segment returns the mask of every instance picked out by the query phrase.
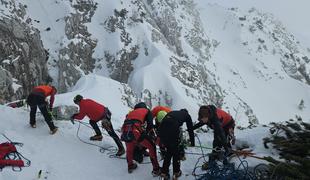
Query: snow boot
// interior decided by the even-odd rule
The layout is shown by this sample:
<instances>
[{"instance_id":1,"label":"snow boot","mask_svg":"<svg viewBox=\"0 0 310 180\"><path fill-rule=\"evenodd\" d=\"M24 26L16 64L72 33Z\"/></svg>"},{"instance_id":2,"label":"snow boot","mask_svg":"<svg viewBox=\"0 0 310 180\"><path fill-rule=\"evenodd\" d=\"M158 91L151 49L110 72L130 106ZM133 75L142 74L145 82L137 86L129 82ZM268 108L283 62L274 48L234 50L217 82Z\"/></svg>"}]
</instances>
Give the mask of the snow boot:
<instances>
[{"instance_id":1,"label":"snow boot","mask_svg":"<svg viewBox=\"0 0 310 180\"><path fill-rule=\"evenodd\" d=\"M160 168L156 169L153 169L152 173L153 177L155 177L159 176L161 172L160 169Z\"/></svg>"},{"instance_id":2,"label":"snow boot","mask_svg":"<svg viewBox=\"0 0 310 180\"><path fill-rule=\"evenodd\" d=\"M208 162L206 162L202 165L201 169L203 170L207 170L208 168Z\"/></svg>"},{"instance_id":3,"label":"snow boot","mask_svg":"<svg viewBox=\"0 0 310 180\"><path fill-rule=\"evenodd\" d=\"M170 175L169 174L161 173L160 175L160 179L163 180L169 180L170 179Z\"/></svg>"},{"instance_id":4,"label":"snow boot","mask_svg":"<svg viewBox=\"0 0 310 180\"><path fill-rule=\"evenodd\" d=\"M114 155L118 156L122 156L125 152L124 148L120 148L122 149L119 149L117 153Z\"/></svg>"},{"instance_id":5,"label":"snow boot","mask_svg":"<svg viewBox=\"0 0 310 180\"><path fill-rule=\"evenodd\" d=\"M101 136L103 135L93 135L95 136L91 136L90 139L92 141L101 141L103 137Z\"/></svg>"},{"instance_id":6,"label":"snow boot","mask_svg":"<svg viewBox=\"0 0 310 180\"><path fill-rule=\"evenodd\" d=\"M36 128L36 124L31 124L29 125L33 128Z\"/></svg>"},{"instance_id":7,"label":"snow boot","mask_svg":"<svg viewBox=\"0 0 310 180\"><path fill-rule=\"evenodd\" d=\"M177 178L179 177L182 175L182 171L180 170L179 172L175 172L173 175L173 180L179 179Z\"/></svg>"},{"instance_id":8,"label":"snow boot","mask_svg":"<svg viewBox=\"0 0 310 180\"><path fill-rule=\"evenodd\" d=\"M51 136L52 135L56 133L58 129L58 127L55 127L54 129L50 131Z\"/></svg>"},{"instance_id":9,"label":"snow boot","mask_svg":"<svg viewBox=\"0 0 310 180\"><path fill-rule=\"evenodd\" d=\"M137 167L137 164L134 163L134 164L128 166L128 173L132 173Z\"/></svg>"}]
</instances>

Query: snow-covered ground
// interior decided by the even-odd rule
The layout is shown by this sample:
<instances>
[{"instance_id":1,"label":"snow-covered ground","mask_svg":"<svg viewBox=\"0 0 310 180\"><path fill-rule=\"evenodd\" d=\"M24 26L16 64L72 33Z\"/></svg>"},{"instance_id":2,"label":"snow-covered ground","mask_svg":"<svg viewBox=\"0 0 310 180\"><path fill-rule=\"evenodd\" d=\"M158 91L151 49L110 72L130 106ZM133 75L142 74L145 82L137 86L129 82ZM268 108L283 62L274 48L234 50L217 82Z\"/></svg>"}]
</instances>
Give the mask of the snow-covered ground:
<instances>
[{"instance_id":1,"label":"snow-covered ground","mask_svg":"<svg viewBox=\"0 0 310 180\"><path fill-rule=\"evenodd\" d=\"M279 59L271 55L271 51L260 54L255 52L256 44L250 41L257 40L256 34L251 34L246 28L249 22L245 22L243 28L237 17L244 15L253 7L263 12L272 13L300 42L301 49L310 48L310 23L307 19L309 15L307 0L291 1L284 1L278 0L270 2L266 0L259 1L221 0L195 0L202 24L207 36L219 42L218 46L214 51L208 65L208 70L215 74L215 78L222 89L226 92L223 106L224 110L229 110L236 120L237 126L248 126L248 118L238 110L240 101L250 106L261 124L256 128L243 130L236 130L237 144L247 143L253 149L257 156L278 156L276 151L263 148L262 138L269 135L268 128L260 126L273 121L285 121L299 114L306 121L310 122L310 86L288 76L284 71ZM81 142L76 135L79 127L79 123L73 124L67 121L58 121L54 123L59 127L59 132L52 136L48 132L48 128L40 115L37 119L37 129L29 128L29 109L14 109L4 106L0 106L0 132L8 136L11 140L24 143L24 147L18 147L19 152L32 161L31 165L20 172L13 172L11 168L4 168L0 175L0 180L31 180L38 179L38 172L42 170L41 179L55 180L140 179L158 179L151 176L151 164L142 164L131 174L127 174L127 164L125 160L109 158L108 153L99 153L99 148ZM149 49L148 57L142 54L133 62L134 70L130 75L127 86L138 94L147 89L156 94L160 90L168 93L173 101L173 109L188 108L193 120L197 119L198 104L195 99L186 95L184 85L171 75L168 58L174 54L163 44L159 42L151 42L150 25L141 24L138 28L129 30L137 40L144 42ZM94 74L82 77L70 92L56 96L55 106L68 105L73 105L72 99L77 94L93 99L109 107L113 114L112 121L115 129L119 130L126 114L130 110L124 97L125 93L123 84L102 76L107 74L106 68ZM73 10L68 1L23 1L28 7L27 14L34 19L33 26L40 30L43 44L51 53L51 59L58 59L58 51L69 42L65 35L65 28L64 17L69 15ZM103 57L103 50L116 51L119 45L119 34L102 34L102 18L112 14L114 8L130 7L127 1L121 2L107 1L98 4L98 9L103 10L95 13L92 23L87 24L93 38L98 40L98 44L95 50L94 59ZM195 179L191 174L199 155L187 155L187 160L183 162L181 168L184 174L180 179ZM213 138L211 132L198 134L203 146L211 147ZM93 133L91 129L82 125L79 131L79 137L86 141ZM105 147L116 146L110 137L104 136L103 141L96 144ZM188 54L195 54L182 38L183 47ZM248 158L247 160L251 166L261 162L256 159ZM304 99L305 110L298 109L298 104ZM200 152L200 148L187 148L188 152ZM49 72L54 78L57 74L57 70L53 69ZM239 46L246 41L251 42L249 47ZM239 11L229 11L230 7L239 7ZM0 142L6 142L5 138L0 135ZM190 24L190 17L188 22L183 20L184 26ZM266 40L267 45L273 48L273 44ZM49 26L51 31L45 31ZM268 38L261 32L262 37ZM271 30L272 25L266 29ZM145 157L146 162L150 161Z\"/></svg>"},{"instance_id":2,"label":"snow-covered ground","mask_svg":"<svg viewBox=\"0 0 310 180\"><path fill-rule=\"evenodd\" d=\"M13 141L23 143L24 147L17 147L18 151L27 158L31 160L31 166L23 168L21 172L15 172L9 167L3 169L0 175L0 180L34 180L38 179L59 180L69 180L67 179L82 180L88 179L95 180L100 180L105 179L109 180L138 179L159 179L151 176L151 164L140 164L137 170L130 174L127 173L127 164L125 159L121 159L109 158L109 152L101 153L98 147L89 145L82 142L79 139L89 142L88 139L93 133L92 129L81 124L78 136L77 133L79 127L79 123L71 124L71 121L54 121L59 130L55 135L50 135L46 124L41 115L37 112L37 128L34 129L29 127L29 109L25 108L12 108L0 105L0 132L4 134ZM60 94L56 96L56 106L73 104L72 99L77 94L81 94L86 98L91 98L108 106L112 112L112 121L116 130L119 130L125 115L128 111L122 103L121 97L118 96L118 83L112 80L95 76L90 76L79 81L73 91L65 94ZM247 143L254 151L259 156L271 155L272 151L264 149L262 142L262 138L268 135L267 128L260 127L241 131L236 130L237 144ZM187 160L182 162L181 168L183 172L183 176L179 179L195 179L191 174L197 159L201 156L188 154ZM204 147L211 147L213 138L211 130L207 134L203 133L197 133ZM96 144L103 147L115 146L113 140L108 136L104 136L102 142L97 142ZM255 159L247 158L249 164L253 166L261 161ZM190 152L201 153L199 148L190 147L185 151ZM7 142L6 138L0 134L0 142ZM40 170L42 171L41 177L37 178ZM149 162L149 158L145 157L144 162ZM86 117L82 122L89 123ZM205 149L203 153L208 153L211 151ZM197 138L195 143L199 145ZM235 161L237 165L239 161ZM117 131L118 136L120 131Z\"/></svg>"}]
</instances>

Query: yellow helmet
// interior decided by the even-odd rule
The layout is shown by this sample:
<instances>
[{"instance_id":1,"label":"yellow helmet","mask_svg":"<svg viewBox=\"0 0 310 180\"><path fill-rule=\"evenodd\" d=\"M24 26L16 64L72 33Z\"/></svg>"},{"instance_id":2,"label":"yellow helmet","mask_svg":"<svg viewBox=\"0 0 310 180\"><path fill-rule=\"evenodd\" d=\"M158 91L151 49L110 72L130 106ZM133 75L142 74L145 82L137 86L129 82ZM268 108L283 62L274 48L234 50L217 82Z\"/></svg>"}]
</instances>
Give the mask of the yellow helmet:
<instances>
[{"instance_id":1,"label":"yellow helmet","mask_svg":"<svg viewBox=\"0 0 310 180\"><path fill-rule=\"evenodd\" d=\"M167 114L167 112L165 111L159 111L156 116L157 122L160 123L161 123L163 119Z\"/></svg>"}]
</instances>

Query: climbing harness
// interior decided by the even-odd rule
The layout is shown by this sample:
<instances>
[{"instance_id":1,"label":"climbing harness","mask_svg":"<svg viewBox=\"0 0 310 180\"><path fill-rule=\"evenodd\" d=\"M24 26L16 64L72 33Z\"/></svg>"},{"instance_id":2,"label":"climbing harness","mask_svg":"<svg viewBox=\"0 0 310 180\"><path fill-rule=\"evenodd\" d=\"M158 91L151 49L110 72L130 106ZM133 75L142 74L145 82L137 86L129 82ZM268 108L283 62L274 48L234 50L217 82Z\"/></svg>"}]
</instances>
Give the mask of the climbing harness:
<instances>
[{"instance_id":1,"label":"climbing harness","mask_svg":"<svg viewBox=\"0 0 310 180\"><path fill-rule=\"evenodd\" d=\"M5 137L8 141L9 142L1 143L0 146L0 173L4 167L8 166L12 166L12 170L14 171L18 171L18 172L22 170L22 167L29 167L31 163L31 161L23 156L22 154L18 152L15 146L19 146L22 147L23 145L22 143L14 142L11 141L5 134L1 133L2 136Z\"/></svg>"}]
</instances>

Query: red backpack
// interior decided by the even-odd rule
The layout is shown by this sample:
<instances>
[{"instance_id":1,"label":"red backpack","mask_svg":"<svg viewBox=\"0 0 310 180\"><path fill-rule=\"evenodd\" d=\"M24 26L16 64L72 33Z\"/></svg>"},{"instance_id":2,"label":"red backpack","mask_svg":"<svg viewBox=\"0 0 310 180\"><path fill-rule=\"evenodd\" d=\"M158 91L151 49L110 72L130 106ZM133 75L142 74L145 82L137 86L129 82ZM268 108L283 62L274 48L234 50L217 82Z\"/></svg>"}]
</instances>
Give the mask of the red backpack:
<instances>
[{"instance_id":1,"label":"red backpack","mask_svg":"<svg viewBox=\"0 0 310 180\"><path fill-rule=\"evenodd\" d=\"M15 144L22 145L21 143L6 142L0 144L0 172L4 167L8 166L12 166L12 169L15 171L21 171L21 167L29 167L30 165L30 160L27 159L18 152L15 146ZM26 161L26 165L25 166L24 160ZM16 168L17 166L17 170Z\"/></svg>"}]
</instances>

